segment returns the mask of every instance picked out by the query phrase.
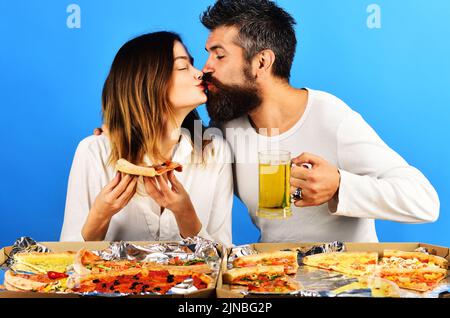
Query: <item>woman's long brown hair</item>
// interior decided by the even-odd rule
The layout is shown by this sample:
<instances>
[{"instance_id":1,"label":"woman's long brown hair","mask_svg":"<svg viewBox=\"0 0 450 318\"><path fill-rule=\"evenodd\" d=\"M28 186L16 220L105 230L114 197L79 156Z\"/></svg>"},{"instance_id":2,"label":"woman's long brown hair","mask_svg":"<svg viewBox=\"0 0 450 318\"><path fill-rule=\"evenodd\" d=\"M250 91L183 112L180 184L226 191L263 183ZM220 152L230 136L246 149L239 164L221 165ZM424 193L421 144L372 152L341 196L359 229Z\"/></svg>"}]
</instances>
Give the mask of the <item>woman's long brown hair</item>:
<instances>
[{"instance_id":1,"label":"woman's long brown hair","mask_svg":"<svg viewBox=\"0 0 450 318\"><path fill-rule=\"evenodd\" d=\"M155 163L160 163L165 159L162 155L160 143L164 133L164 123L168 121L174 121L174 113L168 99L168 90L172 74L174 61L173 49L175 41L183 42L177 34L170 32L157 32L142 35L127 42L119 50L115 57L103 88L102 97L102 114L104 124L108 127L111 146L110 164L115 163L118 159L123 158L135 164L142 164L146 155ZM182 126L190 131L192 139L194 137L192 121L201 119L195 109L185 119Z\"/></svg>"}]
</instances>

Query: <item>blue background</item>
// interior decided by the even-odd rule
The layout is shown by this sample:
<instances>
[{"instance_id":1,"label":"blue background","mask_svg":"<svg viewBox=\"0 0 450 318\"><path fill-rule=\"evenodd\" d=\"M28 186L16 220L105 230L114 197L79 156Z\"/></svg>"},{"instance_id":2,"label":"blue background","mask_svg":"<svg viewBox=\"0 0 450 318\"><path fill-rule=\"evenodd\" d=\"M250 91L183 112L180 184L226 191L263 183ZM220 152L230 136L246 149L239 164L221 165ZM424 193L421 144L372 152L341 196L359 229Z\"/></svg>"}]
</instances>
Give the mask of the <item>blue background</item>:
<instances>
[{"instance_id":1,"label":"blue background","mask_svg":"<svg viewBox=\"0 0 450 318\"><path fill-rule=\"evenodd\" d=\"M124 42L141 33L160 30L172 30L180 33L191 53L196 59L196 66L201 68L207 57L204 46L208 33L199 22L199 15L213 0L146 1L92 0L66 1L16 0L0 2L0 152L0 212L0 246L10 245L18 236L27 235L41 241L58 240L63 218L67 181L74 152L79 141L91 134L94 128L100 126L100 99L102 86L115 53ZM335 1L318 0L286 1L277 1L297 19L298 48L292 72L292 85L328 91L338 96L364 117L387 143L426 175L435 187L441 199L441 212L439 220L433 224L411 225L377 220L377 230L381 241L420 241L449 246L450 204L449 169L450 105L450 0L421 0ZM233 214L234 244L257 241L258 232L251 223L243 204L235 199ZM73 2L81 7L81 29L71 29L66 26L67 8ZM381 29L369 29L366 23L369 14L365 11L372 2L381 7ZM208 123L205 107L200 106L201 117Z\"/></svg>"}]
</instances>

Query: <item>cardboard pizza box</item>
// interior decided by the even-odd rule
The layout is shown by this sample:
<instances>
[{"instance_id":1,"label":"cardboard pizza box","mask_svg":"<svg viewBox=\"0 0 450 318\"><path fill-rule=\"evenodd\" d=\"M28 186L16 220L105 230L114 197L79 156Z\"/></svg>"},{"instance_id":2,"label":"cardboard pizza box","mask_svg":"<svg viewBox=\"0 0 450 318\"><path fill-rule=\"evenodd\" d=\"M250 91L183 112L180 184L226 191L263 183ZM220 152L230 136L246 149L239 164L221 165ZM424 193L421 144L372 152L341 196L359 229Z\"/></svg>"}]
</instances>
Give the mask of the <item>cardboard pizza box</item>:
<instances>
[{"instance_id":1,"label":"cardboard pizza box","mask_svg":"<svg viewBox=\"0 0 450 318\"><path fill-rule=\"evenodd\" d=\"M106 248L109 246L109 242L105 241L101 241L97 242L38 242L41 244L49 248L54 252L75 251L75 252L83 248L91 250L101 250ZM76 298L85 297L74 294L39 293L35 292L24 292L0 291L0 298ZM179 294L173 295L136 295L124 296L128 298L214 298L216 295L215 287L198 291L183 295ZM6 261L12 247L8 246L0 249L0 266L2 266ZM226 251L220 244L218 250L222 262ZM163 242L129 242L141 245L159 243L175 243L173 242ZM3 277L0 280L0 285L3 284ZM221 276L219 272L219 277Z\"/></svg>"},{"instance_id":2,"label":"cardboard pizza box","mask_svg":"<svg viewBox=\"0 0 450 318\"><path fill-rule=\"evenodd\" d=\"M423 243L345 243L347 251L364 252L378 252L381 257L384 249L392 249L406 251L413 251L420 247L425 247L430 254L440 256L446 258L450 263L450 248ZM227 259L231 249L227 249L226 254L222 262L221 268L221 272L217 281L216 293L218 298L244 298L267 297L266 295L258 296L254 294L244 295L241 293L231 290L229 284L223 284L222 275L227 269ZM294 248L298 248L307 249L315 245L319 245L324 243L258 243L250 244L257 252L268 252ZM290 297L288 296L281 296L269 296L272 297Z\"/></svg>"}]
</instances>

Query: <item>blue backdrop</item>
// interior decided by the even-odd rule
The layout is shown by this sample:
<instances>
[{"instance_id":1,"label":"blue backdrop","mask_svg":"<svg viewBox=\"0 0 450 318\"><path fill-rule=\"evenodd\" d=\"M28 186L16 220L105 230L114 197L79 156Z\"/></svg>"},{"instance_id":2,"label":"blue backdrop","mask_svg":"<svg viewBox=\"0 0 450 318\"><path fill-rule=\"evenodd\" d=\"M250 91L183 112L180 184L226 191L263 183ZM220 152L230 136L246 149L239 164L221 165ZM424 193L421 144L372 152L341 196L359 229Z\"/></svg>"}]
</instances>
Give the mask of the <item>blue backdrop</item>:
<instances>
[{"instance_id":1,"label":"blue backdrop","mask_svg":"<svg viewBox=\"0 0 450 318\"><path fill-rule=\"evenodd\" d=\"M62 0L16 0L0 2L0 102L1 108L0 131L0 211L0 246L10 245L18 236L27 235L39 240L58 240L63 218L67 180L73 155L78 142L100 125L100 99L102 86L115 53L124 42L144 32L160 30L172 30L180 33L200 69L207 57L204 47L208 32L199 22L199 15L213 0L180 1ZM433 224L413 225L377 221L377 230L381 241L420 241L449 246L450 204L449 169L450 105L450 0L355 0L349 1L319 0L279 0L279 4L290 12L297 20L298 47L292 73L292 84L298 87L304 86L327 91L338 96L364 117L387 143L426 175L435 187L441 199L441 212L439 220ZM235 244L257 241L258 232L251 223L243 204L235 200L233 212L233 235ZM208 122L205 109L200 106L201 117Z\"/></svg>"}]
</instances>

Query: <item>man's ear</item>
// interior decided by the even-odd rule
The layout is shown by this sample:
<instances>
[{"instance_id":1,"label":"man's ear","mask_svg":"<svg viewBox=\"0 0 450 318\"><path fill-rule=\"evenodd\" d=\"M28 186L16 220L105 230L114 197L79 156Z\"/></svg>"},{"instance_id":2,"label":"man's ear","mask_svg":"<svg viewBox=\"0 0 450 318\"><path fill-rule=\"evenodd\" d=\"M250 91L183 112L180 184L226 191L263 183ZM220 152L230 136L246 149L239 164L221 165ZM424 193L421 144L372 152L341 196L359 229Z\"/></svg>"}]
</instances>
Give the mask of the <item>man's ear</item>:
<instances>
[{"instance_id":1,"label":"man's ear","mask_svg":"<svg viewBox=\"0 0 450 318\"><path fill-rule=\"evenodd\" d=\"M268 49L267 49L258 53L255 57L253 61L253 66L256 71L256 78L262 78L270 74L271 74L271 70L275 61L275 55L273 51Z\"/></svg>"}]
</instances>

